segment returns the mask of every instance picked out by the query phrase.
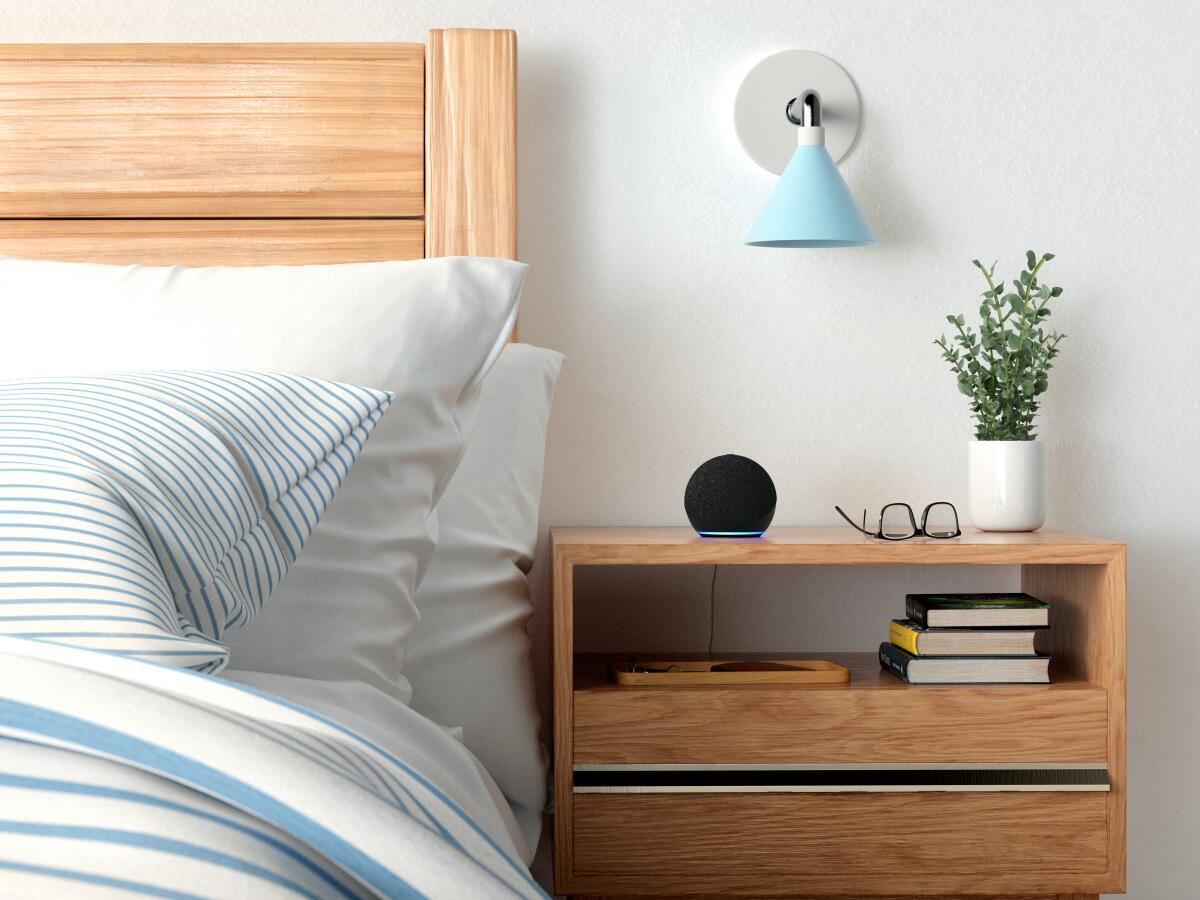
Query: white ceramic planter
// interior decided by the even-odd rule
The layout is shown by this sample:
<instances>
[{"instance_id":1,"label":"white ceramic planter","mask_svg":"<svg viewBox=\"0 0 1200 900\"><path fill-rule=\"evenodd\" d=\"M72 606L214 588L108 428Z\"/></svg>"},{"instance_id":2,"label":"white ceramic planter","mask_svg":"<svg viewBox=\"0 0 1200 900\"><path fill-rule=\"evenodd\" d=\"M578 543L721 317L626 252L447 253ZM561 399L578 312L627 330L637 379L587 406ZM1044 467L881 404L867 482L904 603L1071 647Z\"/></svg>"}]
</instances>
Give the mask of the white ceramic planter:
<instances>
[{"instance_id":1,"label":"white ceramic planter","mask_svg":"<svg viewBox=\"0 0 1200 900\"><path fill-rule=\"evenodd\" d=\"M1045 459L1044 444L1039 441L974 441L969 446L969 510L972 524L983 531L1033 531L1041 527L1045 520Z\"/></svg>"}]
</instances>

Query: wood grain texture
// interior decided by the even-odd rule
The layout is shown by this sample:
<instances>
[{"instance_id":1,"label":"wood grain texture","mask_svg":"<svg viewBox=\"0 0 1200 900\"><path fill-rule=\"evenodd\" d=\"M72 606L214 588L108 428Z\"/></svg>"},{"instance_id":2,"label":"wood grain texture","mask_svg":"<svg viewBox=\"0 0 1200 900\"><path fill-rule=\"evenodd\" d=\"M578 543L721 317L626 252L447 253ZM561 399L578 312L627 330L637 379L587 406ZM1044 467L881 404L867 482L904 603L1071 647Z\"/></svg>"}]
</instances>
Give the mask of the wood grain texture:
<instances>
[{"instance_id":1,"label":"wood grain texture","mask_svg":"<svg viewBox=\"0 0 1200 900\"><path fill-rule=\"evenodd\" d=\"M1046 685L905 685L880 667L875 654L831 654L827 657L852 669L852 681L846 685L791 686L787 685L651 687L627 687L607 682L600 664L587 660L577 668L574 696L574 763L667 763L1016 762L1061 763L1104 762L1107 752L1108 698L1104 689L1073 678Z\"/></svg>"},{"instance_id":2,"label":"wood grain texture","mask_svg":"<svg viewBox=\"0 0 1200 900\"><path fill-rule=\"evenodd\" d=\"M8 45L0 47L0 217L109 217L113 218L421 216L424 208L423 46L419 44L191 44L69 45Z\"/></svg>"},{"instance_id":3,"label":"wood grain texture","mask_svg":"<svg viewBox=\"0 0 1200 900\"><path fill-rule=\"evenodd\" d=\"M956 541L886 544L863 540L844 528L777 528L761 541L701 540L683 528L552 528L556 822L556 886L559 892L600 896L724 897L885 896L900 890L914 897L1004 895L1058 899L1124 890L1125 879L1125 548L1121 544L1048 530L1032 534L967 534ZM1052 685L906 687L878 670L872 655L859 658L850 686L653 689L608 686L583 659L577 683L573 638L573 575L575 566L665 564L1021 564L1024 588L1052 602L1048 650L1058 657ZM574 763L707 762L714 742L728 741L732 762L1020 762L1106 762L1114 784L1110 793L942 793L911 795L933 805L896 807L896 794L572 794ZM927 840L913 840L885 824L901 818L929 831ZM949 866L920 854L956 843ZM787 806L796 798L828 798L839 807ZM829 820L838 831L831 840L822 828ZM964 722L975 737L954 736ZM621 691L648 695L630 700L618 696ZM737 734L759 728L756 741ZM904 751L919 744L921 759Z\"/></svg>"},{"instance_id":4,"label":"wood grain texture","mask_svg":"<svg viewBox=\"0 0 1200 900\"><path fill-rule=\"evenodd\" d=\"M573 690L574 572L552 533L551 544L551 574L553 662L553 731L554 737L553 760L555 793L554 838L554 872L558 892L564 892L563 881L572 871L573 829L573 717L574 701Z\"/></svg>"},{"instance_id":5,"label":"wood grain texture","mask_svg":"<svg viewBox=\"0 0 1200 900\"><path fill-rule=\"evenodd\" d=\"M1003 534L969 530L954 540L917 539L899 542L870 541L847 527L775 527L758 539L722 539L700 538L688 527L567 527L554 529L560 547L573 563L591 565L718 564L1010 564L1034 563L1059 564L1108 563L1117 556L1122 545L1048 529L1028 534Z\"/></svg>"},{"instance_id":6,"label":"wood grain texture","mask_svg":"<svg viewBox=\"0 0 1200 900\"><path fill-rule=\"evenodd\" d=\"M1127 737L1126 733L1127 649L1126 551L1123 545L1106 565L1066 566L1030 565L1022 566L1022 589L1050 603L1050 628L1043 634L1040 649L1053 655L1057 672L1081 677L1106 689L1109 700L1108 760L1112 786L1108 798L1110 879L1123 890L1126 878Z\"/></svg>"},{"instance_id":7,"label":"wood grain texture","mask_svg":"<svg viewBox=\"0 0 1200 900\"><path fill-rule=\"evenodd\" d=\"M429 31L426 53L426 256L471 255L517 258L516 107L516 34L510 30L449 29Z\"/></svg>"},{"instance_id":8,"label":"wood grain texture","mask_svg":"<svg viewBox=\"0 0 1200 900\"><path fill-rule=\"evenodd\" d=\"M436 74L428 102L432 118L426 130L425 44L231 44L0 45L0 254L94 262L203 265L312 264L450 255L516 256L516 45L513 31L431 30L428 56ZM426 146L430 151L430 246L426 246Z\"/></svg>"},{"instance_id":9,"label":"wood grain texture","mask_svg":"<svg viewBox=\"0 0 1200 900\"><path fill-rule=\"evenodd\" d=\"M77 260L100 263L191 266L336 263L398 259L420 259L423 255L423 226L420 220L390 219L194 220L0 220L0 253L34 259Z\"/></svg>"},{"instance_id":10,"label":"wood grain texture","mask_svg":"<svg viewBox=\"0 0 1200 900\"><path fill-rule=\"evenodd\" d=\"M636 885L634 893L759 892L763 895L804 892L920 893L1069 891L1083 888L1106 889L1106 814L1104 794L948 794L872 795L868 794L582 795L575 797L575 874L571 889L586 892L603 883L613 894Z\"/></svg>"},{"instance_id":11,"label":"wood grain texture","mask_svg":"<svg viewBox=\"0 0 1200 900\"><path fill-rule=\"evenodd\" d=\"M925 895L897 895L893 894L883 895L873 894L867 899L862 894L848 895L838 895L805 893L780 895L785 900L1098 900L1098 894L1030 894L1026 893L997 895L968 894L941 895L935 898ZM702 894L672 895L671 900L754 900L763 894L744 895L706 893ZM572 900L635 900L633 895L620 896L609 894L576 894L572 895ZM636 900L647 900L647 895L642 895Z\"/></svg>"},{"instance_id":12,"label":"wood grain texture","mask_svg":"<svg viewBox=\"0 0 1200 900\"><path fill-rule=\"evenodd\" d=\"M662 660L638 658L639 665L648 671L628 672L625 659L612 660L611 674L620 685L669 687L676 686L774 684L847 684L850 680L850 671L840 663L827 659L810 658L798 659L782 654L766 661L791 669L768 668L761 670L747 670L738 665L746 661L743 657L697 661L678 657ZM720 667L733 665L730 671L714 671Z\"/></svg>"},{"instance_id":13,"label":"wood grain texture","mask_svg":"<svg viewBox=\"0 0 1200 900\"><path fill-rule=\"evenodd\" d=\"M943 895L933 899L928 895L881 895L873 894L867 899L860 894L850 895L806 894L787 894L783 900L1098 900L1098 894L1029 894L1025 893L997 895L965 894ZM704 894L673 895L669 900L754 900L762 895ZM620 896L609 894L600 895L575 893L571 900L634 900L633 895ZM647 895L643 895L636 900L647 900Z\"/></svg>"}]
</instances>

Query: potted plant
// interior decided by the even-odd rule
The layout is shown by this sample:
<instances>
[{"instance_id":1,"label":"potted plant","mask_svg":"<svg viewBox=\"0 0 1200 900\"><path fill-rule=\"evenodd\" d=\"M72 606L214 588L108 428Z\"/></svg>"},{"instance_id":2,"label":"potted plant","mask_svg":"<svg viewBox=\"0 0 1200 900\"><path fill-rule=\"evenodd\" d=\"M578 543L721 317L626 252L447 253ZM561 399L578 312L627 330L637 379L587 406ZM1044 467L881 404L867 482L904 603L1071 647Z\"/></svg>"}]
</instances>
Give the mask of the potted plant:
<instances>
[{"instance_id":1,"label":"potted plant","mask_svg":"<svg viewBox=\"0 0 1200 900\"><path fill-rule=\"evenodd\" d=\"M969 508L973 525L984 531L1033 531L1045 522L1045 446L1036 438L1034 421L1063 335L1047 329L1051 301L1062 294L1062 288L1042 284L1038 279L1043 266L1055 257L1050 252L1039 256L1028 250L1025 268L1007 289L1005 281L995 282L995 262L989 269L978 260L972 261L988 282L979 310L980 324L977 331L967 327L964 315L946 316L956 333L949 340L944 336L935 341L956 378L959 390L969 398L976 426L976 440L969 446Z\"/></svg>"}]
</instances>

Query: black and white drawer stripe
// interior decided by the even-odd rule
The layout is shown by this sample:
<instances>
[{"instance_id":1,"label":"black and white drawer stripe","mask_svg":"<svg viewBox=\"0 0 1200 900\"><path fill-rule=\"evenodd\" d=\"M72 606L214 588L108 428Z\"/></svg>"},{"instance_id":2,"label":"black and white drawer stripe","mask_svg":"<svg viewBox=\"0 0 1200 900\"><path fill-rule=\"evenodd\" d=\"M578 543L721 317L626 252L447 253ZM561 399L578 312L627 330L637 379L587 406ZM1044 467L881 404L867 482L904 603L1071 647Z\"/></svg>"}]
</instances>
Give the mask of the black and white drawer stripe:
<instances>
[{"instance_id":1,"label":"black and white drawer stripe","mask_svg":"<svg viewBox=\"0 0 1200 900\"><path fill-rule=\"evenodd\" d=\"M837 764L581 764L574 767L574 793L723 793L830 792L1006 791L1109 791L1110 781L1105 763L1019 763L929 764L853 763Z\"/></svg>"}]
</instances>

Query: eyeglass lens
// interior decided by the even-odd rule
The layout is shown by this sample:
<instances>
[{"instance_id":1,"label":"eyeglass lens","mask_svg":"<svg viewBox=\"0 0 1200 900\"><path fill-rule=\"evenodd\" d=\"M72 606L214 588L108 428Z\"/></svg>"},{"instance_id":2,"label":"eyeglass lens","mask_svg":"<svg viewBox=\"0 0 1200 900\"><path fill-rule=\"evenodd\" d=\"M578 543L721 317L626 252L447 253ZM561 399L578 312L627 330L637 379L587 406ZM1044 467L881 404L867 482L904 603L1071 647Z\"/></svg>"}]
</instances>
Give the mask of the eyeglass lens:
<instances>
[{"instance_id":1,"label":"eyeglass lens","mask_svg":"<svg viewBox=\"0 0 1200 900\"><path fill-rule=\"evenodd\" d=\"M954 507L948 503L940 502L931 504L926 515L924 529L926 534L931 537L950 537L955 535L958 530Z\"/></svg>"},{"instance_id":2,"label":"eyeglass lens","mask_svg":"<svg viewBox=\"0 0 1200 900\"><path fill-rule=\"evenodd\" d=\"M900 539L910 537L915 534L916 528L911 511L906 505L893 503L883 508L880 528L883 535L890 539Z\"/></svg>"}]
</instances>

